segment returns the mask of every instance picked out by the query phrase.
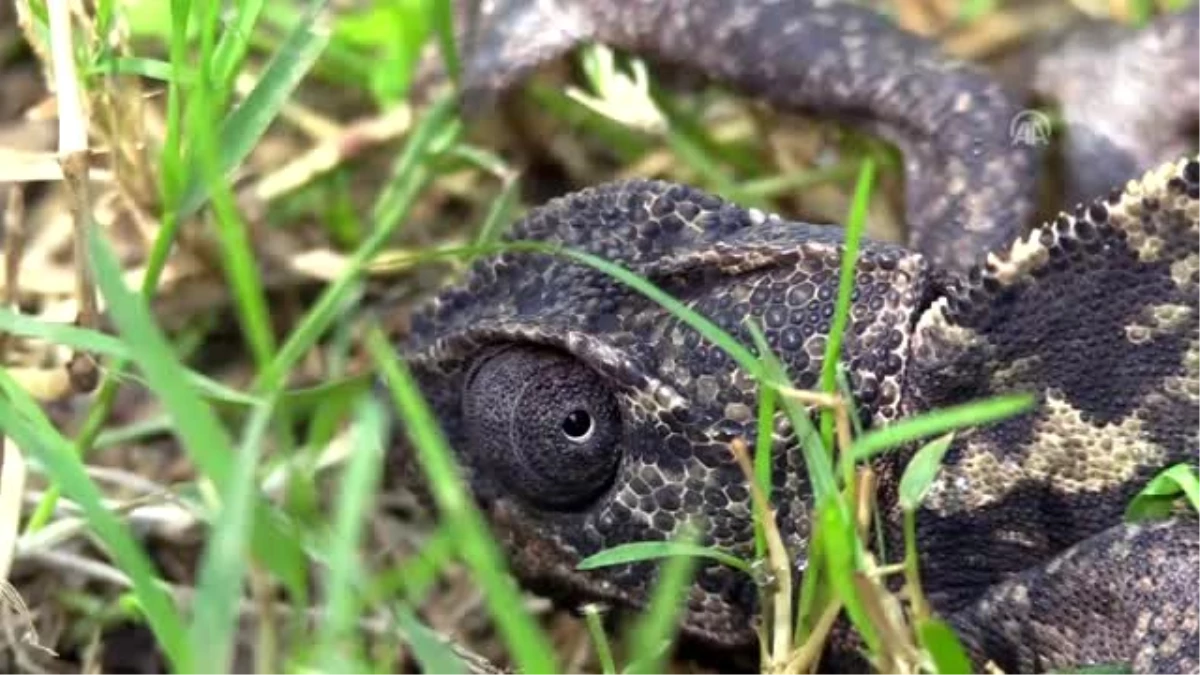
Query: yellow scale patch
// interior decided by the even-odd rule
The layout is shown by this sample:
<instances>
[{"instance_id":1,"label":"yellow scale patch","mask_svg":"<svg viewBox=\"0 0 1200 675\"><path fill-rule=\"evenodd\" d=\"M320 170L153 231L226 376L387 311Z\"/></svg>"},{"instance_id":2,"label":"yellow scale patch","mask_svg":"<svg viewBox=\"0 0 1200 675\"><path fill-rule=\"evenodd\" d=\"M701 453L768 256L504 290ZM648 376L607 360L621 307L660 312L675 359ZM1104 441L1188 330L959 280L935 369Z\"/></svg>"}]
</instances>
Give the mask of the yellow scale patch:
<instances>
[{"instance_id":1,"label":"yellow scale patch","mask_svg":"<svg viewBox=\"0 0 1200 675\"><path fill-rule=\"evenodd\" d=\"M926 503L932 510L945 514L968 512L1000 501L1024 481L1035 481L1067 494L1097 492L1133 479L1139 468L1162 462L1167 454L1165 449L1148 441L1143 429L1143 422L1135 411L1120 422L1098 426L1084 421L1079 412L1064 399L1050 392L1034 426L1035 447L1023 455L1004 454L982 445L986 440L968 439L964 460L958 466L947 466L929 494Z\"/></svg>"}]
</instances>

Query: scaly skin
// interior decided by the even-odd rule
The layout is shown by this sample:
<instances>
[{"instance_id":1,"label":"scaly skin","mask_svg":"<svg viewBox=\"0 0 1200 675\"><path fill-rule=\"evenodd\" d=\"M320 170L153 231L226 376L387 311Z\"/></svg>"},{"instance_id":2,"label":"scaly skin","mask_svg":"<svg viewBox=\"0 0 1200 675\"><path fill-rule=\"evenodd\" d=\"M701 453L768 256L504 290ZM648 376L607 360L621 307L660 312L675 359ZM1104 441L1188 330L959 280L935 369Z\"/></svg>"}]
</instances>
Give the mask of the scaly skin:
<instances>
[{"instance_id":1,"label":"scaly skin","mask_svg":"<svg viewBox=\"0 0 1200 675\"><path fill-rule=\"evenodd\" d=\"M488 108L484 103L521 82L536 67L587 41L601 42L693 72L739 92L764 99L780 109L833 118L881 135L899 147L905 160L908 245L940 268L964 273L979 257L1033 226L1042 147L1016 135L1015 124L1029 117L1035 96L1059 109L1066 183L1055 203L1073 205L1116 189L1155 166L1196 149L1196 120L1200 107L1200 15L1191 7L1158 17L1143 29L1089 21L1046 44L1032 45L1022 59L1029 77L1007 89L978 67L943 55L931 41L897 30L887 19L851 2L732 2L728 0L670 0L663 2L556 0L492 0L456 3L464 40L463 95L467 112Z\"/></svg>"},{"instance_id":2,"label":"scaly skin","mask_svg":"<svg viewBox=\"0 0 1200 675\"><path fill-rule=\"evenodd\" d=\"M975 66L942 56L931 42L895 29L883 17L856 5L802 0L751 3L722 0L660 0L655 2L562 0L495 0L479 3L478 12L468 12L462 83L467 109L482 109L481 102L515 84L535 67L586 41L598 41L692 70L744 94L765 99L781 109L827 116L859 125L890 140L901 149L905 162L907 218L911 246L943 269L964 270L983 253L1012 238L1033 216L1038 147L1011 141L1010 122L1022 109L1021 101Z\"/></svg>"},{"instance_id":3,"label":"scaly skin","mask_svg":"<svg viewBox=\"0 0 1200 675\"><path fill-rule=\"evenodd\" d=\"M1180 461L1196 462L1198 416L1197 323L1200 165L1182 159L1131 183L1116 200L1097 200L1075 215L1064 215L996 253L964 279L937 274L919 254L872 241L863 245L843 357L864 419L871 425L992 394L1023 390L1037 395L1037 410L1010 421L959 434L917 520L925 588L936 609L995 641L1008 637L969 618L1001 610L978 606L981 597L1013 575L1050 580L1054 557L1094 536L1120 538L1123 506L1149 475ZM643 602L654 572L645 564L580 573L574 566L585 556L624 542L667 538L688 516L706 519L706 542L747 557L754 552L748 490L727 448L735 436L754 442L756 386L727 356L656 304L589 267L541 255L510 253L479 261L464 280L416 315L402 352L435 410L480 503L529 587L571 602L603 600L635 608ZM582 249L625 265L749 343L743 319L756 319L799 387L815 384L834 302L841 248L840 232L742 209L696 190L659 182L634 181L606 185L554 200L517 224L510 236ZM689 600L686 631L719 646L744 647L753 642L754 592L749 578L713 564L702 569ZM810 524L809 486L792 433L781 417L774 436L776 503L786 542L802 560ZM1196 567L1194 521L1180 530L1186 558L1166 562L1110 612L1127 618L1159 607L1194 619L1195 599L1156 584L1164 567L1189 576ZM1194 621L1181 641L1153 643L1156 634L1131 632L1099 652L1086 643L1036 655L1038 667L1069 667L1059 655L1089 657L1195 644ZM881 496L893 552L900 535L893 483L885 482ZM569 438L571 412L587 411L593 432L578 443ZM1195 668L1193 652L1157 652L1156 662ZM1085 596L1096 579L1071 577L1063 597ZM415 476L409 453L398 451L393 475ZM1027 628L1058 645L1061 629L1032 622ZM1093 638L1097 633L1072 613L1065 627Z\"/></svg>"},{"instance_id":4,"label":"scaly skin","mask_svg":"<svg viewBox=\"0 0 1200 675\"><path fill-rule=\"evenodd\" d=\"M1200 166L1194 158L1169 162L1021 236L1032 189L1029 152L992 142L973 164L962 157L963 121L974 119L983 138L1007 140L1009 101L983 75L946 62L922 42L897 34L859 9L801 2L716 13L707 2L636 3L535 2L511 4L498 0L498 16L514 23L476 25L473 53L505 57L468 61L466 81L476 93L507 87L538 62L589 37L691 65L733 87L800 109L846 112L909 135L897 141L908 154L912 247L865 242L843 356L863 419L875 427L920 412L1012 390L1035 394L1035 411L1003 423L960 433L917 520L923 582L935 609L962 633L979 667L989 658L1009 670L1045 670L1122 660L1140 671L1197 669L1197 530L1194 518L1146 528L1121 523L1125 503L1150 475L1181 460L1197 464L1200 390L1199 372ZM574 567L585 556L624 542L668 538L687 517L703 517L706 542L748 557L754 549L748 490L727 449L733 437L755 441L756 384L727 357L659 306L597 271L559 258L512 253L478 261L464 280L419 311L401 348L446 432L473 491L526 585L572 604L598 600L634 608L643 604L656 567L650 563L582 572ZM690 187L632 180L591 188L552 201L516 224L509 238L539 240L588 251L631 268L749 344L744 319L757 320L799 387L815 384L833 308L841 250L841 232L737 207ZM689 635L731 649L752 645L756 596L750 580L721 566L707 565L691 589L684 627ZM786 542L800 561L808 543L811 492L791 430L781 417L773 434L775 498ZM880 459L887 550L897 552L901 534L894 480L904 456ZM395 476L414 476L404 444L393 455ZM526 32L522 44L513 42L514 26L543 26L548 15L555 30ZM956 118L953 92L965 90L973 103ZM966 270L958 256L968 251L980 261ZM938 181L912 167L939 167ZM851 654L832 654L833 663L853 663ZM980 224L957 239L963 221ZM883 68L881 45L893 51Z\"/></svg>"}]
</instances>

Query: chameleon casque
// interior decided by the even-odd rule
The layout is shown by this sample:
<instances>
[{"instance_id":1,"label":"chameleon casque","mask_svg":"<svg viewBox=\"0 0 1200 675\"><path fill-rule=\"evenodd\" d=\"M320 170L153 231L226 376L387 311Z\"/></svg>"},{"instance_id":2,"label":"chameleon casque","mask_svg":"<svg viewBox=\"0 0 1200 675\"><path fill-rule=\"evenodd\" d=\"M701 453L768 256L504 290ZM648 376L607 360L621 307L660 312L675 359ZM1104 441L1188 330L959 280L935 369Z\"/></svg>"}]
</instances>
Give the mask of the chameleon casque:
<instances>
[{"instance_id":1,"label":"chameleon casque","mask_svg":"<svg viewBox=\"0 0 1200 675\"><path fill-rule=\"evenodd\" d=\"M1037 148L1011 143L1009 124L1022 102L981 69L956 61L861 6L820 2L498 0L481 4L466 31L463 87L468 100L490 97L581 42L598 41L695 71L781 108L843 119L891 138L904 154L909 245L863 242L843 358L864 421L876 427L921 412L1005 392L1032 392L1038 405L1021 417L959 433L917 518L923 584L935 610L958 629L979 668L988 659L1011 672L1125 662L1138 671L1197 670L1200 544L1194 515L1139 526L1122 522L1127 501L1159 470L1177 462L1197 463L1199 418L1200 168L1180 119L1196 122L1197 18L1193 7L1134 32L1109 31L1094 59L1123 55L1161 85L1158 103L1092 93L1121 124L1080 103L1081 86L1063 100L1072 191L1091 195L1040 225L1032 220L1041 161ZM756 383L723 353L658 305L598 271L560 257L507 252L477 261L464 278L417 312L400 348L438 417L477 498L525 585L571 604L598 601L635 608L644 603L656 569L650 563L577 572L580 559L620 543L668 538L689 515L703 517L706 542L749 557L754 546L747 485L727 446L735 438L755 440ZM508 237L546 241L598 254L640 274L751 345L744 319L755 318L799 387L815 386L836 296L843 235L838 228L788 221L682 185L635 179L593 187L553 200L516 223ZM688 599L684 632L714 645L736 649L754 645L755 588L750 578L714 564L701 567ZM810 523L809 486L791 430L781 416L773 437L775 508L786 541L802 562ZM880 458L881 502L889 551L901 550L895 479L905 454ZM402 476L418 475L401 437L391 456Z\"/></svg>"}]
</instances>

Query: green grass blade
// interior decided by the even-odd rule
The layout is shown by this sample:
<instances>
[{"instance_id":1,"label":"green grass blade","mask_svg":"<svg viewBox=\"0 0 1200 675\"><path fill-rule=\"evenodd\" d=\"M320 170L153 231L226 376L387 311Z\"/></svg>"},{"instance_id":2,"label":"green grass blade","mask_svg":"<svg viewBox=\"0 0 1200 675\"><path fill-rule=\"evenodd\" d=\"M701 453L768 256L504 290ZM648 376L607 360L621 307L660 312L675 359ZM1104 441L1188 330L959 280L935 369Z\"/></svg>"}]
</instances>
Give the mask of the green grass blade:
<instances>
[{"instance_id":1,"label":"green grass blade","mask_svg":"<svg viewBox=\"0 0 1200 675\"><path fill-rule=\"evenodd\" d=\"M476 239L476 244L482 246L494 243L501 236L501 229L509 222L519 196L520 180L515 174L504 180L502 189L492 203L483 225L480 229Z\"/></svg>"},{"instance_id":2,"label":"green grass blade","mask_svg":"<svg viewBox=\"0 0 1200 675\"><path fill-rule=\"evenodd\" d=\"M527 87L527 94L533 103L548 114L600 143L620 161L627 164L634 162L648 151L651 146L647 137L586 105L556 87L546 86L534 81Z\"/></svg>"},{"instance_id":3,"label":"green grass blade","mask_svg":"<svg viewBox=\"0 0 1200 675\"><path fill-rule=\"evenodd\" d=\"M676 541L641 541L622 544L603 550L584 559L576 567L580 570L590 570L610 566L678 556L684 556L708 558L748 574L753 574L750 563L722 550L716 548Z\"/></svg>"},{"instance_id":4,"label":"green grass blade","mask_svg":"<svg viewBox=\"0 0 1200 675\"><path fill-rule=\"evenodd\" d=\"M226 120L221 129L221 150L220 167L222 174L226 175L240 164L255 146L329 41L329 32L320 19L327 0L310 0L303 20L299 21L265 69L260 80L248 95ZM201 179L197 172L191 171L191 178L178 209L181 218L189 217L201 208L209 197L207 182Z\"/></svg>"},{"instance_id":5,"label":"green grass blade","mask_svg":"<svg viewBox=\"0 0 1200 675\"><path fill-rule=\"evenodd\" d=\"M455 541L449 529L443 525L439 527L427 537L418 553L405 559L398 565L379 574L370 586L368 601L373 602L385 602L401 594L409 605L421 605L446 567L454 563Z\"/></svg>"},{"instance_id":6,"label":"green grass blade","mask_svg":"<svg viewBox=\"0 0 1200 675\"><path fill-rule=\"evenodd\" d=\"M817 506L818 534L823 540L820 546L825 556L824 570L828 576L829 583L842 601L847 615L866 643L871 653L877 653L880 645L879 637L860 596L854 578L859 571L856 562L860 557L857 550L857 535L848 510L834 507L838 501L832 500Z\"/></svg>"},{"instance_id":7,"label":"green grass blade","mask_svg":"<svg viewBox=\"0 0 1200 675\"><path fill-rule=\"evenodd\" d=\"M1164 517L1174 511L1174 504L1180 496L1185 497L1193 510L1200 511L1200 480L1195 469L1187 463L1180 463L1167 468L1154 477L1129 503L1125 515L1126 520L1133 521Z\"/></svg>"},{"instance_id":8,"label":"green grass blade","mask_svg":"<svg viewBox=\"0 0 1200 675\"><path fill-rule=\"evenodd\" d=\"M473 672L436 633L421 623L409 608L401 607L397 612L397 621L416 660L421 667L421 671L427 673L467 674ZM324 672L339 672L328 669Z\"/></svg>"},{"instance_id":9,"label":"green grass blade","mask_svg":"<svg viewBox=\"0 0 1200 675\"><path fill-rule=\"evenodd\" d=\"M903 420L882 428L870 431L855 441L852 453L855 461L863 461L887 450L909 442L963 428L991 423L1020 414L1030 409L1036 401L1028 393L1002 396L945 408Z\"/></svg>"},{"instance_id":10,"label":"green grass blade","mask_svg":"<svg viewBox=\"0 0 1200 675\"><path fill-rule=\"evenodd\" d=\"M187 668L191 662L191 654L186 638L185 624L173 600L164 588L152 562L124 523L103 504L103 496L87 474L85 468L67 440L62 437L40 410L38 406L4 369L0 369L0 384L5 391L5 402L0 407L0 428L18 447L34 456L66 494L82 508L90 529L104 544L120 569L129 576L137 599L159 646L176 672Z\"/></svg>"},{"instance_id":11,"label":"green grass blade","mask_svg":"<svg viewBox=\"0 0 1200 675\"><path fill-rule=\"evenodd\" d=\"M31 316L20 315L7 308L0 308L0 331L17 336L37 338L94 354L124 360L131 358L132 351L127 344L111 336L94 330L80 328L71 325L46 322ZM255 406L261 402L258 397L243 393L198 372L181 366L188 381L206 397L216 402L242 408ZM119 378L138 379L118 374L111 377ZM298 390L297 395L304 394L304 390Z\"/></svg>"},{"instance_id":12,"label":"green grass blade","mask_svg":"<svg viewBox=\"0 0 1200 675\"><path fill-rule=\"evenodd\" d=\"M942 459L951 446L953 439L953 433L948 433L929 442L916 452L906 466L902 476L899 488L899 498L902 508L912 511L917 509L940 469Z\"/></svg>"},{"instance_id":13,"label":"green grass blade","mask_svg":"<svg viewBox=\"0 0 1200 675\"><path fill-rule=\"evenodd\" d=\"M221 166L216 128L216 102L205 86L199 86L191 102L195 109L204 111L194 114L194 157L198 158L207 193L212 201L221 261L228 284L235 312L245 340L259 369L270 361L275 349L275 341L264 288L247 226L240 216L232 190L225 180L225 167Z\"/></svg>"},{"instance_id":14,"label":"green grass blade","mask_svg":"<svg viewBox=\"0 0 1200 675\"><path fill-rule=\"evenodd\" d=\"M403 422L403 428L411 443L444 523L453 533L459 553L479 584L491 613L518 669L527 673L558 672L555 655L547 637L522 607L521 599L500 549L489 533L485 522L466 491L452 453L433 415L406 366L397 359L394 349L377 327L370 330L366 340L369 353L388 384L393 402Z\"/></svg>"},{"instance_id":15,"label":"green grass blade","mask_svg":"<svg viewBox=\"0 0 1200 675\"><path fill-rule=\"evenodd\" d=\"M757 405L756 422L756 436L754 460L755 478L763 492L765 500L769 503L772 497L773 481L773 453L774 423L778 394L776 388L760 385ZM767 553L765 535L760 524L756 522L755 556L761 560Z\"/></svg>"},{"instance_id":16,"label":"green grass blade","mask_svg":"<svg viewBox=\"0 0 1200 675\"><path fill-rule=\"evenodd\" d=\"M457 86L459 80L460 62L457 46L454 36L454 19L453 4L451 0L431 0L427 5L433 27L446 73L452 82Z\"/></svg>"},{"instance_id":17,"label":"green grass blade","mask_svg":"<svg viewBox=\"0 0 1200 675\"><path fill-rule=\"evenodd\" d=\"M191 65L188 58L188 19L191 13L190 0L170 0L170 30L168 43L168 58L172 71L168 86L166 132L159 158L162 169L159 185L162 202L168 209L163 218L163 225L147 262L147 277L154 280L150 288L156 287L159 271L155 272L153 261L165 256L163 239L174 240L174 233L179 221L172 206L176 204L186 181L186 165L184 161L183 86L191 83L193 76Z\"/></svg>"},{"instance_id":18,"label":"green grass blade","mask_svg":"<svg viewBox=\"0 0 1200 675\"><path fill-rule=\"evenodd\" d=\"M868 156L862 162L845 230L835 309L827 339L820 379L821 390L829 394L837 394L837 370L845 331L849 321L851 300L854 288L855 271L862 234L865 228L867 212L870 202L875 170L874 161ZM826 448L834 448L834 411L824 409L821 414L821 435Z\"/></svg>"},{"instance_id":19,"label":"green grass blade","mask_svg":"<svg viewBox=\"0 0 1200 675\"><path fill-rule=\"evenodd\" d=\"M649 298L698 332L703 337L724 351L752 376L762 378L763 367L758 358L735 338L706 317L686 306L646 279L618 264L587 252L562 247L537 241L513 241L484 246L469 246L445 248L427 252L414 256L413 262L417 263L448 258L461 259L504 252L516 252L535 253L569 258L609 275ZM280 350L281 354L289 349L286 345Z\"/></svg>"},{"instance_id":20,"label":"green grass blade","mask_svg":"<svg viewBox=\"0 0 1200 675\"><path fill-rule=\"evenodd\" d=\"M97 63L89 73L89 75L133 75L153 80L168 82L172 79L173 71L170 63L159 59L140 57L115 57Z\"/></svg>"},{"instance_id":21,"label":"green grass blade","mask_svg":"<svg viewBox=\"0 0 1200 675\"><path fill-rule=\"evenodd\" d=\"M236 78L250 47L251 37L264 4L265 0L238 0L233 24L225 26L213 55L213 74L220 87L218 103L223 106L226 99L234 87Z\"/></svg>"},{"instance_id":22,"label":"green grass blade","mask_svg":"<svg viewBox=\"0 0 1200 675\"><path fill-rule=\"evenodd\" d=\"M131 292L125 287L120 266L111 248L96 229L88 231L88 245L96 275L96 282L108 305L109 314L125 340L134 347L134 359L175 423L175 430L189 456L203 474L217 486L226 486L234 474L232 441L214 413L190 387L183 368L175 358L170 344L155 324L142 297ZM305 597L303 552L298 543L261 502L255 514L254 554L288 585L289 589L299 597Z\"/></svg>"},{"instance_id":23,"label":"green grass blade","mask_svg":"<svg viewBox=\"0 0 1200 675\"><path fill-rule=\"evenodd\" d=\"M865 427L862 422L858 407L853 405L854 399L852 388L849 379L849 375L845 368L839 368L837 376L838 387L838 391L843 400L849 403L847 412L851 423L852 431L852 437L856 438L862 436L865 432Z\"/></svg>"},{"instance_id":24,"label":"green grass blade","mask_svg":"<svg viewBox=\"0 0 1200 675\"><path fill-rule=\"evenodd\" d=\"M610 643L601 619L601 609L595 604L588 604L583 607L583 612L590 637L603 675L614 675L617 671Z\"/></svg>"},{"instance_id":25,"label":"green grass blade","mask_svg":"<svg viewBox=\"0 0 1200 675\"><path fill-rule=\"evenodd\" d=\"M341 481L332 535L328 548L328 565L326 613L317 637L318 653L332 657L357 638L357 622L362 613L360 598L356 588L363 570L359 552L364 530L370 518L370 509L382 476L388 426L382 404L369 396L361 398L354 413L353 431L354 449ZM327 672L336 664L325 663Z\"/></svg>"},{"instance_id":26,"label":"green grass blade","mask_svg":"<svg viewBox=\"0 0 1200 675\"><path fill-rule=\"evenodd\" d=\"M662 673L669 653L668 648L679 629L679 617L683 609L694 571L696 560L695 556L675 556L669 558L660 566L658 577L650 596L646 610L632 627L627 637L629 647L629 663L624 673ZM676 544L693 545L698 535L692 530L677 539Z\"/></svg>"},{"instance_id":27,"label":"green grass blade","mask_svg":"<svg viewBox=\"0 0 1200 675\"><path fill-rule=\"evenodd\" d=\"M274 405L269 402L261 405L251 417L236 456L232 474L225 484L217 486L221 494L221 508L218 514L200 566L190 636L193 657L191 673L228 672L231 665L238 629L237 615L246 567L248 543L252 537L253 511L256 494L255 474L264 441L270 427Z\"/></svg>"},{"instance_id":28,"label":"green grass blade","mask_svg":"<svg viewBox=\"0 0 1200 675\"><path fill-rule=\"evenodd\" d=\"M561 248L534 242L519 242L503 248L531 250L553 255L560 255L579 261L607 274L644 295L696 330L703 337L724 351L749 373L757 377L762 375L762 366L757 358L731 335L707 318L683 304L647 280L620 265L583 251Z\"/></svg>"},{"instance_id":29,"label":"green grass blade","mask_svg":"<svg viewBox=\"0 0 1200 675\"><path fill-rule=\"evenodd\" d=\"M828 600L828 585L822 583L824 575L822 567L827 561L823 548L824 540L816 529L812 529L806 553L806 561L800 586L800 592L796 607L796 619L793 644L799 645L804 643L812 629L824 605L823 601Z\"/></svg>"},{"instance_id":30,"label":"green grass blade","mask_svg":"<svg viewBox=\"0 0 1200 675\"><path fill-rule=\"evenodd\" d=\"M66 324L48 322L35 317L16 313L12 309L4 307L0 309L0 332L15 336L41 339L52 343L66 346L96 354L119 358L128 358L130 351L126 344L115 337L93 330Z\"/></svg>"},{"instance_id":31,"label":"green grass blade","mask_svg":"<svg viewBox=\"0 0 1200 675\"><path fill-rule=\"evenodd\" d=\"M943 675L969 675L974 672L971 662L956 634L946 623L935 619L927 619L917 624L917 633L920 643L928 653L935 667L934 672Z\"/></svg>"},{"instance_id":32,"label":"green grass blade","mask_svg":"<svg viewBox=\"0 0 1200 675\"><path fill-rule=\"evenodd\" d=\"M164 407L173 417L179 437L202 470L219 485L225 484L232 473L231 459L233 446L229 435L214 414L187 384L184 370L175 358L170 344L155 324L143 300L125 288L120 267L112 250L95 228L89 229L89 249L96 272L97 284L108 304L109 313L125 341L133 347L133 356L149 384L161 398Z\"/></svg>"},{"instance_id":33,"label":"green grass blade","mask_svg":"<svg viewBox=\"0 0 1200 675\"><path fill-rule=\"evenodd\" d=\"M344 274L328 286L290 334L276 354L271 364L259 373L254 390L277 388L284 381L293 365L298 362L334 322L347 299L353 294L354 288L366 265L391 238L404 215L412 205L429 175L421 163L434 139L445 131L452 122L455 111L453 98L447 96L435 103L417 125L395 165L393 175L403 186L399 189L404 196L403 200L386 207L376 220L376 229L355 251L349 260Z\"/></svg>"},{"instance_id":34,"label":"green grass blade","mask_svg":"<svg viewBox=\"0 0 1200 675\"><path fill-rule=\"evenodd\" d=\"M805 407L788 395L780 395L778 401L792 424L797 443L805 460L805 466L813 493L813 503L820 503L833 498L840 508L845 508L844 501L840 499L830 453L822 443L821 438ZM765 381L774 386L791 385L785 366L771 350L764 334L753 321L745 323L759 350L762 366L766 370L765 378L760 378L760 382Z\"/></svg>"}]
</instances>

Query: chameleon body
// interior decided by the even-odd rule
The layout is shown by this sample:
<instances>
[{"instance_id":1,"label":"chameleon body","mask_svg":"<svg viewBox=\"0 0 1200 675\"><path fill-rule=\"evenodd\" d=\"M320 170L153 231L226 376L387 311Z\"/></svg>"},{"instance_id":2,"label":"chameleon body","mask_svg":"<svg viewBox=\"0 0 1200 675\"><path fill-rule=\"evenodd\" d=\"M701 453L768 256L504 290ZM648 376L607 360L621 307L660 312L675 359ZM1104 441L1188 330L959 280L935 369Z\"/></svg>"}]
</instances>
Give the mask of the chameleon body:
<instances>
[{"instance_id":1,"label":"chameleon body","mask_svg":"<svg viewBox=\"0 0 1200 675\"><path fill-rule=\"evenodd\" d=\"M1197 669L1200 546L1194 516L1143 526L1122 522L1126 503L1153 474L1177 462L1197 463L1199 417L1200 165L1194 155L1161 160L1042 224L1030 223L1036 152L1008 142L1013 100L978 70L953 62L859 7L824 2L758 3L664 2L485 2L469 35L464 85L468 96L485 96L513 85L538 62L592 38L683 64L781 106L849 116L895 137L906 158L910 245L864 241L855 272L855 288L842 356L863 421L875 428L914 414L1005 392L1032 392L1037 406L1017 418L959 433L916 519L923 583L934 609L959 630L979 668L989 658L1007 670L1044 670L1120 661L1139 671ZM599 600L626 607L642 607L656 573L653 563L577 571L580 559L623 542L666 539L693 515L703 518L705 542L747 557L754 551L749 489L728 448L736 437L755 443L757 384L727 355L656 303L591 267L559 256L510 252L478 260L465 277L416 313L401 349L464 468L469 485L526 585L570 603ZM785 220L679 184L635 180L596 186L550 201L513 226L509 239L541 241L591 253L629 268L751 345L746 319L756 321L799 388L817 384L834 306L844 239L839 229ZM702 566L688 596L684 632L719 647L753 646L756 590L749 577L714 563ZM811 491L793 430L781 416L772 432L777 517L794 558L803 560L811 527ZM879 459L884 538L898 552L901 528L895 480L907 454ZM417 474L401 442L395 472Z\"/></svg>"}]
</instances>

